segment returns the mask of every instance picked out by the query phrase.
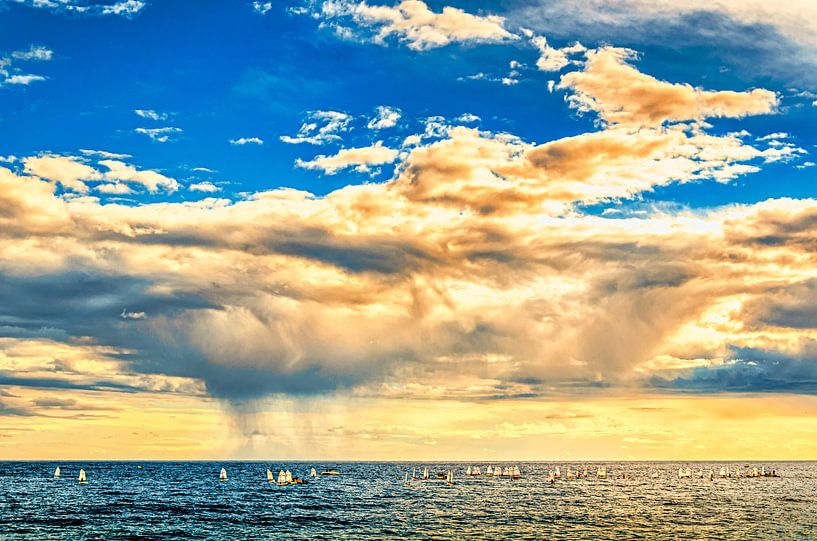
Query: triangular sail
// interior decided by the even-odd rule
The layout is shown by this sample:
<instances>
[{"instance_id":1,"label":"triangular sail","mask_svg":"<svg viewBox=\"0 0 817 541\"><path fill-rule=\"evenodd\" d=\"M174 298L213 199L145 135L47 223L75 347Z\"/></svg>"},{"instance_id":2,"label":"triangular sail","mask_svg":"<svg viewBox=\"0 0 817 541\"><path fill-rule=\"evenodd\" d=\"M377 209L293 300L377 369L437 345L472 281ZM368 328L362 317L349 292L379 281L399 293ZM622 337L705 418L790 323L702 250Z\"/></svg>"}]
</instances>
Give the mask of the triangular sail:
<instances>
[{"instance_id":1,"label":"triangular sail","mask_svg":"<svg viewBox=\"0 0 817 541\"><path fill-rule=\"evenodd\" d=\"M220 472L220 479L223 480L227 480L227 472L225 468L222 468Z\"/></svg>"},{"instance_id":2,"label":"triangular sail","mask_svg":"<svg viewBox=\"0 0 817 541\"><path fill-rule=\"evenodd\" d=\"M311 470L311 477L316 477L316 471L314 467Z\"/></svg>"},{"instance_id":3,"label":"triangular sail","mask_svg":"<svg viewBox=\"0 0 817 541\"><path fill-rule=\"evenodd\" d=\"M278 484L285 484L286 482L286 475L284 471L280 469L277 479Z\"/></svg>"},{"instance_id":4,"label":"triangular sail","mask_svg":"<svg viewBox=\"0 0 817 541\"><path fill-rule=\"evenodd\" d=\"M429 472L428 467L425 467L424 470L423 475L423 479L429 479Z\"/></svg>"},{"instance_id":5,"label":"triangular sail","mask_svg":"<svg viewBox=\"0 0 817 541\"><path fill-rule=\"evenodd\" d=\"M465 474L470 476L472 474L472 470L470 466L468 466Z\"/></svg>"},{"instance_id":6,"label":"triangular sail","mask_svg":"<svg viewBox=\"0 0 817 541\"><path fill-rule=\"evenodd\" d=\"M79 482L85 482L87 481L86 476L86 474L84 469L80 469L78 481L79 479Z\"/></svg>"},{"instance_id":7,"label":"triangular sail","mask_svg":"<svg viewBox=\"0 0 817 541\"><path fill-rule=\"evenodd\" d=\"M59 466L55 468L54 477L59 478L60 476L60 468Z\"/></svg>"},{"instance_id":8,"label":"triangular sail","mask_svg":"<svg viewBox=\"0 0 817 541\"><path fill-rule=\"evenodd\" d=\"M274 480L274 476L272 472L268 469L266 473L267 477L267 479L269 482L273 482Z\"/></svg>"},{"instance_id":9,"label":"triangular sail","mask_svg":"<svg viewBox=\"0 0 817 541\"><path fill-rule=\"evenodd\" d=\"M293 481L293 477L292 476L291 471L287 470L286 473L285 478L287 483L291 483Z\"/></svg>"}]
</instances>

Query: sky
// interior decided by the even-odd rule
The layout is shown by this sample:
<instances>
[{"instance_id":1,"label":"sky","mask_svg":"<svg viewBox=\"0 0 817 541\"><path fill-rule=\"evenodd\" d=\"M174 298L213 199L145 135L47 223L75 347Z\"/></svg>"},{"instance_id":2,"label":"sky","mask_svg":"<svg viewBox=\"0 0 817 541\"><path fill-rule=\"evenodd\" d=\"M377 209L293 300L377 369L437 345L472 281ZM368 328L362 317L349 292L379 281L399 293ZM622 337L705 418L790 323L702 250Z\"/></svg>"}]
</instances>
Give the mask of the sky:
<instances>
[{"instance_id":1,"label":"sky","mask_svg":"<svg viewBox=\"0 0 817 541\"><path fill-rule=\"evenodd\" d=\"M765 0L551 0L438 1L278 0L271 1L0 0L0 459L626 460L817 459L817 188L817 4L800 0L770 7Z\"/></svg>"}]
</instances>

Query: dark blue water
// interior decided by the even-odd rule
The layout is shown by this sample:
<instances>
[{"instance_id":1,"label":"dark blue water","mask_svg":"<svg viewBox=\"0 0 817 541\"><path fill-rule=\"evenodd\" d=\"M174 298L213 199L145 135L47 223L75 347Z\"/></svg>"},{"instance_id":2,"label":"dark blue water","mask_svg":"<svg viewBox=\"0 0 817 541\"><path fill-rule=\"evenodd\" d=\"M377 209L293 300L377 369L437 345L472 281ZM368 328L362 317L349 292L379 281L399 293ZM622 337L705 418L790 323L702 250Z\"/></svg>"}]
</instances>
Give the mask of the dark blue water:
<instances>
[{"instance_id":1,"label":"dark blue water","mask_svg":"<svg viewBox=\"0 0 817 541\"><path fill-rule=\"evenodd\" d=\"M437 479L403 487L404 472L427 464L374 463L148 462L0 462L0 539L36 539L397 539L817 539L817 463L763 463L769 469L776 469L780 478L683 479L677 479L678 463L606 463L610 480L563 480L549 487L545 477L554 464L520 463L523 479L465 477L466 464L429 464L431 472L455 470L455 487ZM317 470L337 468L343 475L307 479L309 484L280 487L265 481L266 470L289 469L305 479L313 465ZM691 463L692 471L714 469L717 476L721 463ZM88 484L80 485L76 480L80 466L87 471ZM221 483L217 477L222 465L231 479ZM57 464L62 468L62 479L51 477ZM625 471L630 479L612 479ZM597 462L587 467L595 473ZM661 479L650 478L658 470ZM563 474L568 464L560 464Z\"/></svg>"}]
</instances>

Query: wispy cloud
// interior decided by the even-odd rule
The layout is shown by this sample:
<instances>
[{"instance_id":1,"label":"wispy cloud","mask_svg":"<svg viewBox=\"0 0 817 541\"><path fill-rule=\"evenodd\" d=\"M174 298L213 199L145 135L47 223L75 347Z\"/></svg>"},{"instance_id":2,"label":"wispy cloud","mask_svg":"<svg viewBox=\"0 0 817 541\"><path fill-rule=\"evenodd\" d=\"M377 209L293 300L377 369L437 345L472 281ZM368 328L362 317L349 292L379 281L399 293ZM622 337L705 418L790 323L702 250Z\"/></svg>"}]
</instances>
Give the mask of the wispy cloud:
<instances>
[{"instance_id":1,"label":"wispy cloud","mask_svg":"<svg viewBox=\"0 0 817 541\"><path fill-rule=\"evenodd\" d=\"M173 135L183 132L180 128L174 127L148 128L140 127L135 129L135 132L146 135L152 140L156 142L163 143L168 142Z\"/></svg>"},{"instance_id":2,"label":"wispy cloud","mask_svg":"<svg viewBox=\"0 0 817 541\"><path fill-rule=\"evenodd\" d=\"M140 117L152 120L159 121L167 120L169 116L167 113L163 113L148 109L135 109L134 113Z\"/></svg>"},{"instance_id":3,"label":"wispy cloud","mask_svg":"<svg viewBox=\"0 0 817 541\"><path fill-rule=\"evenodd\" d=\"M285 135L280 137L280 141L291 144L296 144L307 143L315 145L322 145L331 142L339 141L341 137L339 134L348 130L353 117L348 114L336 111L316 111L308 114L307 121L302 124L295 136L289 136Z\"/></svg>"},{"instance_id":4,"label":"wispy cloud","mask_svg":"<svg viewBox=\"0 0 817 541\"><path fill-rule=\"evenodd\" d=\"M264 141L257 137L242 137L237 139L230 139L229 142L232 145L237 146L241 146L250 144L257 145L263 145Z\"/></svg>"}]
</instances>

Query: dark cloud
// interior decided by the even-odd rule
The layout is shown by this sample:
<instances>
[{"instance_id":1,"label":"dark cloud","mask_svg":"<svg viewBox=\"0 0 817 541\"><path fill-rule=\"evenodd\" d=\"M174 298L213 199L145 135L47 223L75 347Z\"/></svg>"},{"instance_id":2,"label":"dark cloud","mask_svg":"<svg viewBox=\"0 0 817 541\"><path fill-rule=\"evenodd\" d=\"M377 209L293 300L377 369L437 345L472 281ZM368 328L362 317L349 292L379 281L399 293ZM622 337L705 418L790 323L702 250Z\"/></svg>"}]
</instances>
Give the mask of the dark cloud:
<instances>
[{"instance_id":1,"label":"dark cloud","mask_svg":"<svg viewBox=\"0 0 817 541\"><path fill-rule=\"evenodd\" d=\"M681 375L663 377L659 376L653 377L650 382L655 388L708 393L737 392L780 392L808 394L817 394L817 343L811 342L804 348L802 356L795 357L776 351L745 348L737 348L733 350L731 357L736 360L720 366L696 368Z\"/></svg>"}]
</instances>

